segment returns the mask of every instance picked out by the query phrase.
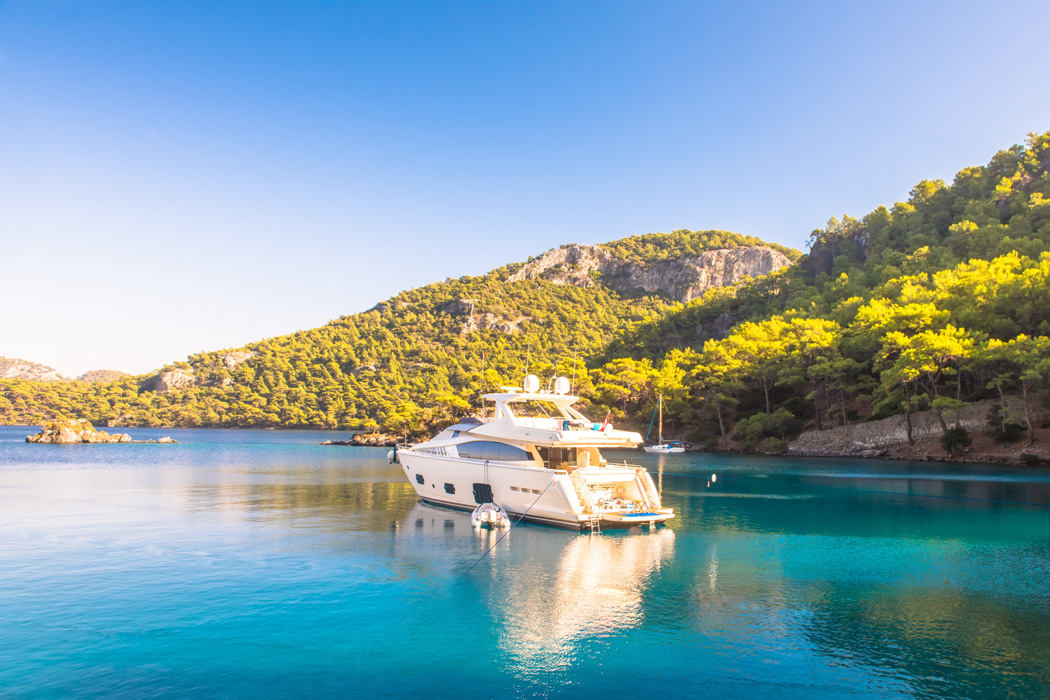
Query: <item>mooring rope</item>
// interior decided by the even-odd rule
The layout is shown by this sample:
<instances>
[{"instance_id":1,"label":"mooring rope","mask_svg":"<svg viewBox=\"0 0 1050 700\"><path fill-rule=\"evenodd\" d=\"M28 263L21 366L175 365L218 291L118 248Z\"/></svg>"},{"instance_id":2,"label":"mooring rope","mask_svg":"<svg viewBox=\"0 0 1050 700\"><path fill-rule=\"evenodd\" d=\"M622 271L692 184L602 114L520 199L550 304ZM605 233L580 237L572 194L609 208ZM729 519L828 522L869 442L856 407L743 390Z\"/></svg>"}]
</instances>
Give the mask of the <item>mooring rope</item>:
<instances>
[{"instance_id":1,"label":"mooring rope","mask_svg":"<svg viewBox=\"0 0 1050 700\"><path fill-rule=\"evenodd\" d=\"M555 481L553 477L548 484L532 503L508 528L506 532L502 534L490 548L483 553L468 569L466 573L470 573L477 565L481 561L493 551L505 537L510 534L511 529L519 523L538 502Z\"/></svg>"}]
</instances>

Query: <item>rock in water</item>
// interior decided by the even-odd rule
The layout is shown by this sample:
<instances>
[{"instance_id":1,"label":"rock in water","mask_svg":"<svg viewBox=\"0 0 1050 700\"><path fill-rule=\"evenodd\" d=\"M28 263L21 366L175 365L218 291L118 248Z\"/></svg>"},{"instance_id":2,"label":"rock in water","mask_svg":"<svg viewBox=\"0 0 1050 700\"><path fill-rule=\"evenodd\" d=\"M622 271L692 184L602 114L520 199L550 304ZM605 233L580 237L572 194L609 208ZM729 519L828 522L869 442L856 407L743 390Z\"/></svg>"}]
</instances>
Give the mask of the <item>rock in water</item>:
<instances>
[{"instance_id":1,"label":"rock in water","mask_svg":"<svg viewBox=\"0 0 1050 700\"><path fill-rule=\"evenodd\" d=\"M41 432L34 436L27 436L27 442L50 444L74 444L82 442L82 434L86 431L96 433L93 427L88 421L81 419L60 419L49 422L43 426Z\"/></svg>"},{"instance_id":2,"label":"rock in water","mask_svg":"<svg viewBox=\"0 0 1050 700\"><path fill-rule=\"evenodd\" d=\"M81 439L80 434L73 429L68 427L60 427L51 441L58 444L67 444L80 443Z\"/></svg>"},{"instance_id":3,"label":"rock in water","mask_svg":"<svg viewBox=\"0 0 1050 700\"><path fill-rule=\"evenodd\" d=\"M379 433L374 433L370 434L355 434L347 444L351 446L391 447L396 445L400 442L397 437L390 435Z\"/></svg>"},{"instance_id":4,"label":"rock in water","mask_svg":"<svg viewBox=\"0 0 1050 700\"><path fill-rule=\"evenodd\" d=\"M128 443L132 442L130 434L117 434L111 435L104 431L98 431L85 419L58 419L44 425L40 433L26 437L26 443L57 444L73 444ZM175 442L169 438L168 441Z\"/></svg>"}]
</instances>

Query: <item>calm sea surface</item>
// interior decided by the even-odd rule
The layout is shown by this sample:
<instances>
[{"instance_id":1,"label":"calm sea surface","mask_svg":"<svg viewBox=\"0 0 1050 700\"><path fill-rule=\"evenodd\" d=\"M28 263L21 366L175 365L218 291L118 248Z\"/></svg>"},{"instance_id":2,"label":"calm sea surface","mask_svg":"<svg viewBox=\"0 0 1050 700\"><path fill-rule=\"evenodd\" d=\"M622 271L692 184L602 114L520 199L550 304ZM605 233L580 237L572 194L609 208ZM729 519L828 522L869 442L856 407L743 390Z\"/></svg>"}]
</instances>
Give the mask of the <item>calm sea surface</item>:
<instances>
[{"instance_id":1,"label":"calm sea surface","mask_svg":"<svg viewBox=\"0 0 1050 700\"><path fill-rule=\"evenodd\" d=\"M322 447L317 442L346 434L281 431L130 430L135 438L173 436L179 445L25 445L26 428L0 428L0 697L344 697L483 698L700 697L737 698L1050 698L1050 473L1035 470L889 462L683 455L616 454L648 465L678 517L665 529L589 535L525 525L516 528L485 558L496 537L471 531L468 514L422 505L383 449Z\"/></svg>"}]
</instances>

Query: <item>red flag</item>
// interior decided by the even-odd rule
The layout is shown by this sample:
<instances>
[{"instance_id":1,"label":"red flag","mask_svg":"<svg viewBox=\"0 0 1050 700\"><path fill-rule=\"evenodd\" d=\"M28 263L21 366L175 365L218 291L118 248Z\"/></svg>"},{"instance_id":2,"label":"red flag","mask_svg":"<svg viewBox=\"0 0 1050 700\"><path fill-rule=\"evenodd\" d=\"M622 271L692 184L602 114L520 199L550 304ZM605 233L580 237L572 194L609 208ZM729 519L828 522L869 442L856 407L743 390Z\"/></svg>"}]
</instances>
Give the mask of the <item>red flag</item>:
<instances>
[{"instance_id":1,"label":"red flag","mask_svg":"<svg viewBox=\"0 0 1050 700\"><path fill-rule=\"evenodd\" d=\"M601 430L603 431L610 425L611 413L611 409L607 414L602 425Z\"/></svg>"}]
</instances>

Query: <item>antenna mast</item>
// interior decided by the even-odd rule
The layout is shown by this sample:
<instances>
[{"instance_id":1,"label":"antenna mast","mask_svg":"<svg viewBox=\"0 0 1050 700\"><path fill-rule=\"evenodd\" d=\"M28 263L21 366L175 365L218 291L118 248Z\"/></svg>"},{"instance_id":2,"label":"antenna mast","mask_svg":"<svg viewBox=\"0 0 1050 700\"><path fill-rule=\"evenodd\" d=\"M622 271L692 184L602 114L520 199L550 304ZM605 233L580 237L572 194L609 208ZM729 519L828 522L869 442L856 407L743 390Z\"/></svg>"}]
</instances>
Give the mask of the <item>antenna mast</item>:
<instances>
[{"instance_id":1,"label":"antenna mast","mask_svg":"<svg viewBox=\"0 0 1050 700\"><path fill-rule=\"evenodd\" d=\"M575 380L576 370L577 354L577 350L574 349L574 353L572 375L572 383L571 394L575 396Z\"/></svg>"}]
</instances>

